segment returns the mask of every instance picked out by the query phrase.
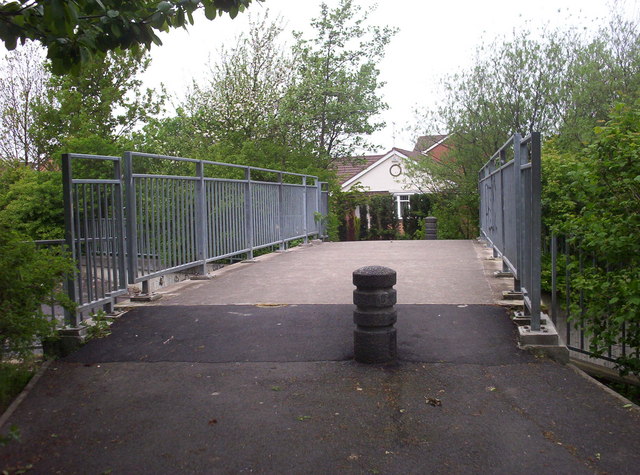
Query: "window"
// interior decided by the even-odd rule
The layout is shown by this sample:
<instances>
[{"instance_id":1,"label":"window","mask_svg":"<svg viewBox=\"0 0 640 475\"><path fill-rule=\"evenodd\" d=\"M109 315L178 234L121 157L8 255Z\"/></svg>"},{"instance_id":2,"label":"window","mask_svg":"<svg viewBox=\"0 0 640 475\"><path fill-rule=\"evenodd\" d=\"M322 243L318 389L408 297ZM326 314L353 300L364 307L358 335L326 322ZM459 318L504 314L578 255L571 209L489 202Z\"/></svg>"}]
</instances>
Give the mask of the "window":
<instances>
[{"instance_id":1,"label":"window","mask_svg":"<svg viewBox=\"0 0 640 475\"><path fill-rule=\"evenodd\" d=\"M402 218L410 208L410 195L406 194L402 195L395 195L398 219L402 219Z\"/></svg>"}]
</instances>

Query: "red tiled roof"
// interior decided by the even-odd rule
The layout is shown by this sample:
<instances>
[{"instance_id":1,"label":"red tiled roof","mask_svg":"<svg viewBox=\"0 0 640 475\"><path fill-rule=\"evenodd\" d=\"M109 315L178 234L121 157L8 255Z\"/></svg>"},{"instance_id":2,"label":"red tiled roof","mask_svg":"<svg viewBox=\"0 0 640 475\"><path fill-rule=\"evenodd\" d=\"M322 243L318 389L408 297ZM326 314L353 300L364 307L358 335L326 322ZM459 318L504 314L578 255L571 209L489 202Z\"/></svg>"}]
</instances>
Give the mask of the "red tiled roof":
<instances>
[{"instance_id":1,"label":"red tiled roof","mask_svg":"<svg viewBox=\"0 0 640 475\"><path fill-rule=\"evenodd\" d=\"M441 141L447 137L447 135L425 135L419 137L414 148L414 152L424 152L437 143Z\"/></svg>"}]
</instances>

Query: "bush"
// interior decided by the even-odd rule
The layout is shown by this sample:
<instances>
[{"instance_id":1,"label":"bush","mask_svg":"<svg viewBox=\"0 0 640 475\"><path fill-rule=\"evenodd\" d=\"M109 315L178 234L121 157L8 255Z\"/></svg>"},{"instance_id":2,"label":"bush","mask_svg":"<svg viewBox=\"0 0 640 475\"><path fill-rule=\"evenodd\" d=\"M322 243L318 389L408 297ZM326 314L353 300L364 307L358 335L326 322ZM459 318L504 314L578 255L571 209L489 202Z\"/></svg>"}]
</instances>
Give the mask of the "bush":
<instances>
[{"instance_id":1,"label":"bush","mask_svg":"<svg viewBox=\"0 0 640 475\"><path fill-rule=\"evenodd\" d=\"M48 320L42 312L41 305L46 302L56 301L72 311L74 304L63 294L61 283L65 274L74 271L73 261L59 251L47 249L38 249L33 243L21 241L23 237L5 226L0 225L0 300L0 362L8 353L22 358L30 354L35 339L52 335L55 323Z\"/></svg>"},{"instance_id":2,"label":"bush","mask_svg":"<svg viewBox=\"0 0 640 475\"><path fill-rule=\"evenodd\" d=\"M393 196L388 193L383 195L375 195L371 197L369 207L371 227L368 234L368 239L375 240L394 239L398 236L397 223L398 223L395 200Z\"/></svg>"},{"instance_id":3,"label":"bush","mask_svg":"<svg viewBox=\"0 0 640 475\"><path fill-rule=\"evenodd\" d=\"M603 127L596 128L596 139L579 154L558 150L552 143L544 157L543 211L546 215L544 225L548 230L567 235L570 244L581 251L584 257L582 263L576 258L570 259L568 266L572 277L572 316L590 338L590 350L597 355L605 355L610 345L624 344L629 348L640 349L640 100L633 105L618 105L612 113L610 121ZM622 372L640 373L640 357L630 349L626 356L618 358L617 362ZM579 301L580 293L584 302L580 310Z\"/></svg>"},{"instance_id":4,"label":"bush","mask_svg":"<svg viewBox=\"0 0 640 475\"><path fill-rule=\"evenodd\" d=\"M10 168L0 171L0 224L21 234L27 239L35 240L42 239L58 239L64 237L64 214L61 172L34 171L32 168L22 167Z\"/></svg>"}]
</instances>

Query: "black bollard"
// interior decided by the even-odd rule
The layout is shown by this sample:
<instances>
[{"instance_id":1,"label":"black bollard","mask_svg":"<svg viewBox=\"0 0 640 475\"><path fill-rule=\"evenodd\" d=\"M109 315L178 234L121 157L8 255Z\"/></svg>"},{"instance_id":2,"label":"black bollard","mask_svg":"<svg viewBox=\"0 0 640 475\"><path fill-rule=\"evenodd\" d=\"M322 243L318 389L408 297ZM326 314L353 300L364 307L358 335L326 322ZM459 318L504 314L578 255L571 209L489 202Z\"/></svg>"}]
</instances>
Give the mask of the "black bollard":
<instances>
[{"instance_id":1,"label":"black bollard","mask_svg":"<svg viewBox=\"0 0 640 475\"><path fill-rule=\"evenodd\" d=\"M437 240L437 218L433 217L425 217L425 240Z\"/></svg>"},{"instance_id":2,"label":"black bollard","mask_svg":"<svg viewBox=\"0 0 640 475\"><path fill-rule=\"evenodd\" d=\"M397 339L396 330L393 326L397 319L397 312L394 306L396 302L396 290L392 288L396 283L396 272L389 268L381 266L366 266L353 271L353 283L357 288L353 293L353 301L357 307L353 314L354 323L357 325L354 331L354 356L356 361L363 363L382 363L395 361L397 353Z\"/></svg>"}]
</instances>

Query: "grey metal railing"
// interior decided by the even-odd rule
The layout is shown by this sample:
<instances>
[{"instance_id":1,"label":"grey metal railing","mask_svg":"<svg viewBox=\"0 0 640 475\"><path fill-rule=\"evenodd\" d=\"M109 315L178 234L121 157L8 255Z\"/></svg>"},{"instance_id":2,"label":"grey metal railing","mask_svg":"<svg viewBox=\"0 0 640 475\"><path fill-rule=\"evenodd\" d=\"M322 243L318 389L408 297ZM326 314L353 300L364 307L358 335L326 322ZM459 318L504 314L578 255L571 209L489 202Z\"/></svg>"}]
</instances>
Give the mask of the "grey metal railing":
<instances>
[{"instance_id":1,"label":"grey metal railing","mask_svg":"<svg viewBox=\"0 0 640 475\"><path fill-rule=\"evenodd\" d=\"M110 308L118 297L127 292L128 284L142 283L144 292L148 291L148 279L189 269L204 274L210 262L241 255L251 258L256 250L272 246L283 248L291 241L316 236L325 237L324 221L315 219L318 212L325 216L328 210L327 185L314 176L195 159L128 152L122 158L67 153L63 157L63 184L65 204L66 244L77 264L77 274L67 283L69 296L78 304L78 313L67 318L69 324L77 326L85 313L97 308ZM75 176L73 163L79 161L110 164L109 178L79 178ZM175 165L160 169L180 169L181 173L167 175L135 172L134 160Z\"/></svg>"},{"instance_id":2,"label":"grey metal railing","mask_svg":"<svg viewBox=\"0 0 640 475\"><path fill-rule=\"evenodd\" d=\"M513 135L490 159L479 171L480 217L480 236L487 240L494 250L494 256L502 258L504 270L508 270L513 273L515 291L522 292L525 304L525 312L531 316L531 330L540 331L540 321L541 225L541 163L540 134L535 132L523 139L520 134Z\"/></svg>"}]
</instances>

